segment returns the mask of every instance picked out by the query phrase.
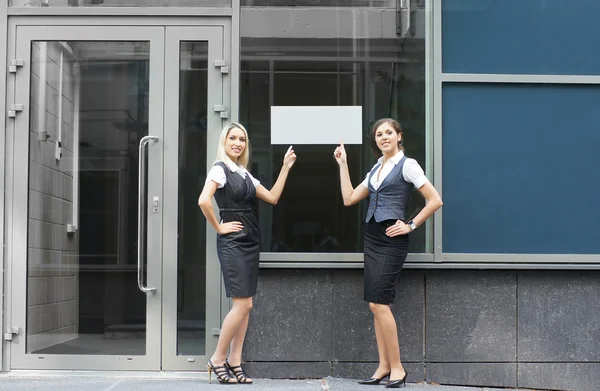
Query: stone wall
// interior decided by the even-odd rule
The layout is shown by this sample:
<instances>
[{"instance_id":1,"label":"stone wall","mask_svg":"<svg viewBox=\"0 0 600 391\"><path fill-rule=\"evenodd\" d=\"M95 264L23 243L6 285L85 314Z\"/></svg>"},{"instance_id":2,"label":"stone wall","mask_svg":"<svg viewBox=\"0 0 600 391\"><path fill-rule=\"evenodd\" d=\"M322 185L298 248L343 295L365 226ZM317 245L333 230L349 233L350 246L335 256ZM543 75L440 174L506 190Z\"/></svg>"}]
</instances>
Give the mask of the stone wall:
<instances>
[{"instance_id":1,"label":"stone wall","mask_svg":"<svg viewBox=\"0 0 600 391\"><path fill-rule=\"evenodd\" d=\"M408 382L429 382L446 384L590 391L596 389L600 379L600 272L570 271L423 271L405 268L397 288L396 302L392 307L398 326L402 359L409 374ZM243 356L248 363L248 373L256 377L295 378L332 376L355 378L368 378L376 367L377 353L371 314L367 304L362 301L362 270L320 270L262 269Z\"/></svg>"}]
</instances>

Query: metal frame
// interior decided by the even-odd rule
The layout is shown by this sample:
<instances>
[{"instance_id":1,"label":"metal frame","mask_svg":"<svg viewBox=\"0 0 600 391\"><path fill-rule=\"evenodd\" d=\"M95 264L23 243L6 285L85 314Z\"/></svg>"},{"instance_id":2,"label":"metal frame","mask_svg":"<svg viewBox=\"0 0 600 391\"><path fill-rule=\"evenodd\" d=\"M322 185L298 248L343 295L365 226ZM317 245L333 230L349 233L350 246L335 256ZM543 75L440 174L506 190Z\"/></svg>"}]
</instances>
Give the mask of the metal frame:
<instances>
[{"instance_id":1,"label":"metal frame","mask_svg":"<svg viewBox=\"0 0 600 391\"><path fill-rule=\"evenodd\" d=\"M442 155L443 125L442 121L443 105L442 92L444 83L496 83L513 84L517 83L538 84L586 84L591 85L600 84L600 76L594 75L550 75L528 74L470 74L444 73L442 66L442 0L434 0L434 77L434 134L435 184L443 199L442 186ZM435 227L435 260L439 268L463 269L467 268L488 269L568 269L596 270L600 269L600 254L481 254L443 253L442 248L443 235L442 230L443 208L434 215Z\"/></svg>"},{"instance_id":2,"label":"metal frame","mask_svg":"<svg viewBox=\"0 0 600 391\"><path fill-rule=\"evenodd\" d=\"M438 116L436 95L437 81L436 72L441 70L441 39L437 39L437 34L441 34L438 18L441 22L441 16L436 18L436 10L441 8L441 0L430 0L426 2L425 17L425 28L426 32L425 47L426 100L425 104L427 116L425 133L426 143L426 173L441 193L441 137L436 133L438 117L441 123L441 107ZM282 253L264 252L260 254L260 268L363 268L363 253ZM426 253L409 253L405 264L420 267L437 260L441 260L441 215L439 210L434 217L428 220L422 228L426 230ZM331 60L340 61L337 57ZM441 83L439 87L441 97ZM269 71L257 71L267 73Z\"/></svg>"},{"instance_id":3,"label":"metal frame","mask_svg":"<svg viewBox=\"0 0 600 391\"><path fill-rule=\"evenodd\" d=\"M5 222L5 191L6 187L5 182L6 177L5 172L6 166L5 161L5 157L7 121L5 116L4 120L0 122L0 163L0 193L0 221ZM9 60L7 49L7 35L8 31L7 14L8 2L4 2L0 7L0 38L0 53L6 53L1 62L0 60L0 75L7 75L7 64ZM8 110L6 99L7 86L6 81L9 76L0 77L0 107L4 107ZM0 290L0 294L4 293L5 279L4 267L6 258L4 248L0 253ZM5 324L4 312L5 306L4 300L0 300L0 338L2 338L5 331L9 325ZM5 344L0 342L0 371L4 369ZM5 223L0 225L0 237L5 244Z\"/></svg>"},{"instance_id":4,"label":"metal frame","mask_svg":"<svg viewBox=\"0 0 600 391\"><path fill-rule=\"evenodd\" d=\"M7 132L14 150L7 161L7 171L11 172L11 182L7 182L13 191L6 203L13 217L8 220L7 229L11 231L11 238L7 242L7 258L13 260L8 278L14 288L7 290L7 298L11 308L6 320L25 329L27 305L26 283L27 279L27 258L28 226L29 116L25 109L15 120L12 129ZM25 59L25 64L11 84L15 91L14 101L27 107L30 102L30 78L31 42L49 40L69 41L76 37L78 41L120 40L139 41L150 41L151 48L150 59L150 95L163 96L164 80L164 29L159 27L138 27L124 26L107 29L92 29L85 27L47 26L23 26L12 22L10 30L12 37L9 55ZM58 369L62 368L77 369L131 369L160 368L160 347L151 342L160 336L161 296L147 295L146 356L116 356L54 355L26 354L26 333L16 336L10 346L10 368ZM162 214L148 214L148 284L160 286L160 258L162 242L154 239L162 236ZM162 150L150 147L148 152L150 173L148 183L148 195L157 194L162 188ZM162 141L163 123L162 101L158 99L149 101L150 107L149 135L158 136ZM19 173L12 172L18 166Z\"/></svg>"},{"instance_id":5,"label":"metal frame","mask_svg":"<svg viewBox=\"0 0 600 391\"><path fill-rule=\"evenodd\" d=\"M427 263L405 263L402 269L435 270L453 270L457 269L462 270L565 270L600 270L600 264L592 264L582 265L574 264L528 263L504 263L484 262L482 261L478 263L468 262L449 262L439 263L435 262ZM332 264L316 262L307 262L306 265L293 265L283 262L268 262L260 264L261 268L274 269L325 269L329 270L342 269L363 269L363 263L344 263Z\"/></svg>"},{"instance_id":6,"label":"metal frame","mask_svg":"<svg viewBox=\"0 0 600 391\"><path fill-rule=\"evenodd\" d=\"M167 37L171 46L165 47L165 19L153 20L158 27L132 27L133 21L129 23L120 20L117 26L104 30L94 29L95 33L83 27L65 27L66 22L53 18L41 21L45 28L29 27L40 36L26 37L19 31L18 38L20 43L12 47L10 53L15 53L21 47L29 47L20 41L50 39L57 40L71 40L74 35L80 40L149 40L155 45L151 51L151 89L158 96L165 96L164 119L162 99L156 99L150 113L159 113L150 123L159 128L158 132L150 130L151 135L159 135L160 148L151 149L149 157L152 172L160 172L159 178L149 179L148 204L157 193L162 196L163 212L157 215L165 216L165 221L156 220L156 216L149 216L148 245L156 245L147 252L155 258L160 257L164 245L164 262L160 264L160 259L149 260L149 265L158 265L164 273L162 281L158 277L160 270L148 276L148 283L158 288L158 294L148 298L147 317L148 328L146 356L136 356L133 361L128 361L129 356L84 356L52 355L60 358L60 365L53 364L51 360L39 361L38 356L28 358L23 348L22 355L11 363L11 367L30 367L38 369L69 368L108 370L112 369L139 370L151 368L160 369L161 357L165 369L182 370L197 370L201 368L200 363L190 363L186 358L169 351L167 346L176 346L177 331L168 328L176 318L177 314L164 314L161 325L162 297L168 309L174 300L172 308L176 308L177 279L170 281L167 272L177 267L168 262L177 259L177 184L167 184L167 179L179 179L175 176L166 175L163 182L163 144L165 151L164 172L174 168L177 172L178 120L178 107L172 108L173 103L178 106L178 88L168 90L169 96L164 95L164 85L179 85L179 40L209 41L209 66L216 59L225 59L229 64L231 60L225 44L230 37L227 31L231 31L228 18L213 18L195 22L186 27L166 27ZM212 334L212 330L219 327L223 306L213 306L219 302L220 290L219 266L216 262L216 248L212 248L216 234L207 229L207 302L214 305L207 307L207 351L216 346L216 339ZM209 108L215 102L227 104L231 93L231 82L222 82L219 68L211 67L214 71L209 78L212 91L209 91ZM12 158L19 155L28 157L29 132L25 132L27 140L14 145L20 145L20 153L11 153L11 160L7 167L11 174L10 183L28 175L13 175L13 168L19 166ZM208 110L212 115L208 140L208 145L216 145L222 123L218 114ZM26 252L27 206L17 214L22 218L13 220L25 232L13 240L23 242ZM13 314L15 318L25 319L26 303L21 300L13 300L7 295L7 303L12 303ZM39 25L41 18L23 20L13 18L10 31L16 31L17 26ZM13 197L7 204L20 199L27 199L27 182L15 183L10 189L21 188L22 195ZM71 25L113 25L107 20L81 20ZM175 237L162 234L169 218L174 218ZM24 88L15 100L29 100L29 88ZM20 70L21 78L26 78L29 87L29 67ZM14 251L12 258L18 257L17 250L10 240L8 248L9 254ZM215 157L214 148L208 148L207 159L211 163ZM23 113L22 120L28 123L22 126L28 127L29 117ZM162 353L160 344L155 343L157 338L162 338ZM142 26L148 21L135 19ZM27 297L7 290L16 297ZM14 130L9 135L14 136L19 134ZM21 266L20 278L24 278L23 270ZM173 209L172 216L168 214L169 208ZM168 149L169 143L176 148ZM26 259L21 249L19 254ZM153 30L152 38L147 34ZM161 294L161 287L167 294ZM153 310L150 304L156 302ZM26 58L30 58L29 48ZM206 357L202 357L200 361L206 361Z\"/></svg>"},{"instance_id":7,"label":"metal frame","mask_svg":"<svg viewBox=\"0 0 600 391\"><path fill-rule=\"evenodd\" d=\"M600 84L600 76L592 75L520 75L498 74L465 74L443 73L442 62L442 0L427 0L426 5L426 90L428 94L426 101L427 118L426 139L427 173L443 198L443 151L442 147L443 135L443 107L442 92L444 83L518 83L541 84ZM426 230L433 222L433 249L432 253L409 254L405 264L406 268L439 269L582 269L596 270L600 268L600 254L452 254L443 252L443 207L427 223ZM363 256L359 253L344 254L318 253L261 253L261 268L363 268Z\"/></svg>"},{"instance_id":8,"label":"metal frame","mask_svg":"<svg viewBox=\"0 0 600 391\"><path fill-rule=\"evenodd\" d=\"M58 30L72 26L123 26L128 31L130 27L141 26L158 26L162 29L187 29L191 34L187 40L211 40L211 52L217 50L222 52L218 59L224 59L230 68L230 73L223 78L219 87L222 94L220 98L222 103L229 106L230 116L237 119L239 97L237 92L239 87L239 0L232 0L236 7L232 9L204 8L120 8L56 8L52 9L46 8L3 8L4 14L0 13L0 17L10 15L7 31L11 38L2 40L9 43L10 48L7 52L8 58L14 58L16 26L56 26ZM213 334L214 329L219 329L221 320L229 309L229 300L225 299L220 277L220 271L214 246L216 234L209 229L207 233L207 296L213 291L215 297L206 297L211 306L207 306L207 325L206 352L210 351L216 344L217 339ZM159 369L161 356L166 369L179 370L198 370L207 357L200 357L201 362L189 363L186 357L167 357L167 349L157 356L158 362L150 366L144 364L132 365L121 356L110 356L116 360L121 360L118 365L106 365L105 355L100 357L87 367L97 370L121 369L138 370L152 368ZM10 191L14 190L13 181L18 179L13 170L16 165L12 162L16 154L12 151L14 131L2 132L7 135L6 151L9 155L5 169L10 172L6 182ZM211 145L216 145L220 129L227 120L216 120L213 127L216 131L209 135L207 157L210 164L215 159L215 152ZM12 298L17 296L16 292L11 291L10 278L8 278L6 301L8 305L6 323L11 319L11 311L14 304ZM74 361L63 355L68 361L62 361L60 367L71 368L82 368L79 358L86 360L91 357L80 356ZM19 224L18 219L13 221L13 209L9 206L5 220L7 227L12 227L12 223ZM160 61L161 65L160 71L169 79L172 73L178 78L179 63L172 72L164 72L162 67L167 60L163 57ZM2 344L7 347L5 353L4 369L8 370L11 366L10 355L10 344ZM176 279L170 283L165 281L164 290L171 289L176 301ZM207 29L219 29L218 38L214 34L210 37L198 36L199 32L207 32ZM36 361L33 367L41 370L57 367L50 365L39 365L42 361ZM115 16L111 18L66 18L65 16L84 16ZM12 230L8 229L11 237L8 241L7 254L11 254L12 248L10 244L14 241ZM118 34L113 40L127 40L127 34ZM156 323L163 327L172 323L167 317L163 317L164 324L160 325L160 320ZM165 106L173 102L178 102L177 90L175 93L175 98L165 102ZM11 277L11 265L6 265L6 276ZM161 33L163 37L161 52L165 55L164 39L165 33ZM162 238L162 231L152 235L155 239ZM7 92L15 88L15 83L10 83L6 90ZM231 23L232 15L238 22L234 27ZM16 197L10 197L6 205L12 204ZM165 235L165 246L171 244ZM164 342L167 338L164 331L161 335ZM209 107L214 99L209 94ZM199 20L198 16L211 16ZM176 58L179 58L179 46L177 49ZM212 53L208 64L214 60ZM164 81L158 84L164 89ZM165 127L165 135L169 131L169 127ZM175 220L177 217L177 207L175 207ZM165 107L166 115L171 113ZM148 333L147 342L152 338ZM72 34L64 40L72 39ZM164 187L165 195L169 187ZM22 74L29 70L21 69ZM172 200L178 199L176 193ZM85 40L78 35L78 40ZM165 120L165 124L173 122ZM176 121L173 129L177 129ZM7 259L15 258L7 255ZM167 270L166 261L163 266ZM27 311L25 305L22 311ZM163 286L158 282L157 287ZM175 145L179 142L175 138ZM166 198L163 194L163 203ZM176 251L173 256L176 260ZM129 16L127 18L116 16ZM156 251L157 255L162 251ZM151 197L149 192L149 203ZM160 351L160 347L155 347Z\"/></svg>"},{"instance_id":9,"label":"metal frame","mask_svg":"<svg viewBox=\"0 0 600 391\"><path fill-rule=\"evenodd\" d=\"M236 8L222 7L8 7L8 16L96 16L166 16L231 16Z\"/></svg>"},{"instance_id":10,"label":"metal frame","mask_svg":"<svg viewBox=\"0 0 600 391\"><path fill-rule=\"evenodd\" d=\"M220 267L217 260L216 233L207 221L206 240L206 325L205 329L206 349L204 356L177 355L178 340L177 329L177 305L178 211L178 200L179 178L177 174L179 170L179 97L180 41L208 41L208 66L207 149L207 167L211 166L216 157L216 147L222 123L219 113L211 109L214 105L227 104L225 83L219 68L214 66L214 61L224 59L229 64L224 44L226 32L230 26L226 25L194 27L190 26L178 27L168 27L166 31L165 84L171 86L165 93L165 120L164 124L165 134L164 144L165 164L164 169L165 175L163 193L164 232L163 259L163 326L162 343L163 355L162 368L166 370L187 370L196 371L203 368L208 359L208 353L216 348L217 338L211 330L220 328L221 312L220 300L221 288Z\"/></svg>"},{"instance_id":11,"label":"metal frame","mask_svg":"<svg viewBox=\"0 0 600 391\"><path fill-rule=\"evenodd\" d=\"M425 5L425 87L426 95L425 102L426 124L425 152L426 160L426 174L428 178L432 178L433 183L437 183L434 171L435 166L434 161L433 141L434 135L434 113L432 109L435 107L433 100L434 93L432 76L434 72L434 66L437 62L434 55L433 14L432 5L429 0ZM435 249L435 223L434 219L428 219L425 224L426 234L426 253L434 253Z\"/></svg>"},{"instance_id":12,"label":"metal frame","mask_svg":"<svg viewBox=\"0 0 600 391\"><path fill-rule=\"evenodd\" d=\"M495 83L516 84L520 83L533 84L589 84L593 85L600 84L600 75L552 75L530 74L468 74L442 73L440 76L442 83Z\"/></svg>"},{"instance_id":13,"label":"metal frame","mask_svg":"<svg viewBox=\"0 0 600 391\"><path fill-rule=\"evenodd\" d=\"M434 183L437 190L443 199L442 155L442 88L440 78L442 70L442 23L441 18L442 4L442 0L430 0L431 10L433 21L433 25L430 31L433 45L433 75L431 75L433 87L433 135ZM442 244L443 240L442 236L443 208L435 213L433 217L434 225L434 262L441 262L442 248Z\"/></svg>"}]
</instances>

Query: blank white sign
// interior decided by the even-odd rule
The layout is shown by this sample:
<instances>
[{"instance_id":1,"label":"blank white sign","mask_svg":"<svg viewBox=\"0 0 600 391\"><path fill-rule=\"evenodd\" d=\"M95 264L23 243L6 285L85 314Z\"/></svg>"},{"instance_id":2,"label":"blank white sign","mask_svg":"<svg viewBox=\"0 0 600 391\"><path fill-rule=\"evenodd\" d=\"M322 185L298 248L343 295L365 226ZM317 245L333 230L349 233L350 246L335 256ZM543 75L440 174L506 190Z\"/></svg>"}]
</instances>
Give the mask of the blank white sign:
<instances>
[{"instance_id":1,"label":"blank white sign","mask_svg":"<svg viewBox=\"0 0 600 391\"><path fill-rule=\"evenodd\" d=\"M321 144L338 145L341 139L345 144L362 144L362 106L271 106L271 144L278 144L294 145L303 144Z\"/></svg>"}]
</instances>

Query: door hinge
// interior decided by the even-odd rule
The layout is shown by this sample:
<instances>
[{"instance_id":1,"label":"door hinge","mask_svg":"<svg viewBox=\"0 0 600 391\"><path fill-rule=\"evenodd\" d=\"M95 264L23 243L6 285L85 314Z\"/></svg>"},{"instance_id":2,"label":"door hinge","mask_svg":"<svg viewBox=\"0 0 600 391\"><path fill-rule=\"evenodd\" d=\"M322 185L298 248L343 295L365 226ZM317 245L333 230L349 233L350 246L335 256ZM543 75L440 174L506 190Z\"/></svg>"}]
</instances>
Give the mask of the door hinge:
<instances>
[{"instance_id":1,"label":"door hinge","mask_svg":"<svg viewBox=\"0 0 600 391\"><path fill-rule=\"evenodd\" d=\"M212 335L215 336L219 336L221 332L221 329L219 328L212 328Z\"/></svg>"},{"instance_id":2,"label":"door hinge","mask_svg":"<svg viewBox=\"0 0 600 391\"><path fill-rule=\"evenodd\" d=\"M220 72L223 74L228 74L229 72L229 68L227 65L225 60L215 60L214 62L214 66L220 68Z\"/></svg>"},{"instance_id":3,"label":"door hinge","mask_svg":"<svg viewBox=\"0 0 600 391\"><path fill-rule=\"evenodd\" d=\"M12 104L10 107L9 111L8 109L8 117L11 118L15 118L17 113L23 111L23 105L21 104Z\"/></svg>"},{"instance_id":4,"label":"door hinge","mask_svg":"<svg viewBox=\"0 0 600 391\"><path fill-rule=\"evenodd\" d=\"M228 113L225 105L214 105L214 107L213 107L215 112L220 112L220 118L227 119L228 117Z\"/></svg>"},{"instance_id":5,"label":"door hinge","mask_svg":"<svg viewBox=\"0 0 600 391\"><path fill-rule=\"evenodd\" d=\"M18 70L18 68L23 67L25 63L23 59L13 59L9 65L9 72L12 73L16 73Z\"/></svg>"},{"instance_id":6,"label":"door hinge","mask_svg":"<svg viewBox=\"0 0 600 391\"><path fill-rule=\"evenodd\" d=\"M414 37L415 33L415 27L413 22L415 15L415 10L412 5L412 0L396 0L396 35L403 37Z\"/></svg>"},{"instance_id":7,"label":"door hinge","mask_svg":"<svg viewBox=\"0 0 600 391\"><path fill-rule=\"evenodd\" d=\"M8 329L4 336L4 339L7 341L12 341L13 339L13 335L18 335L20 332L20 328L18 327L12 326L8 328Z\"/></svg>"}]
</instances>

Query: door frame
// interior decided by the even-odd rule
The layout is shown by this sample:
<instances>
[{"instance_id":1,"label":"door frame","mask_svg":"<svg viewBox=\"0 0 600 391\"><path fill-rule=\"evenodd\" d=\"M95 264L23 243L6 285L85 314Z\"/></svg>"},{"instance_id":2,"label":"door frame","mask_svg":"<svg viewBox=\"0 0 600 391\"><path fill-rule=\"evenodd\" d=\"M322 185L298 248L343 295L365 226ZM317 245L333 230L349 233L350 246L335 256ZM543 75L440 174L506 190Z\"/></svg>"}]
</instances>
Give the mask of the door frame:
<instances>
[{"instance_id":1,"label":"door frame","mask_svg":"<svg viewBox=\"0 0 600 391\"><path fill-rule=\"evenodd\" d=\"M163 290L165 294L163 301L162 370L192 371L205 368L209 353L216 348L218 337L212 330L220 330L221 319L222 283L219 264L217 260L216 233L210 224L206 221L206 253L205 264L206 268L205 335L205 355L178 355L177 317L178 245L179 218L178 214L179 176L170 174L179 172L179 157L180 69L181 42L208 42L207 81L207 134L206 141L207 155L206 168L211 167L216 157L216 147L223 123L219 113L212 108L216 105L225 105L229 112L230 105L225 96L227 75L222 73L219 66L215 66L214 61L223 59L225 54L225 26L171 26L166 28L165 55L165 85L172 87L165 91L164 145L165 163L164 169L163 222ZM207 173L198 173L201 178Z\"/></svg>"},{"instance_id":2,"label":"door frame","mask_svg":"<svg viewBox=\"0 0 600 391\"><path fill-rule=\"evenodd\" d=\"M231 49L232 43L239 48L239 44L232 41L231 16L189 17L57 17L51 16L29 17L15 16L9 18L7 59L17 58L17 27L32 26L60 31L87 26L107 26L107 29L88 29L89 33L78 36L76 40L103 40L112 39L121 41L134 40L147 41L151 38L160 46L159 53L151 53L151 59L160 55L160 60L156 60L149 80L162 81L154 89L165 99L150 101L150 112L155 111L155 120L160 116L155 125L162 129L154 129L149 123L149 134L159 133L161 148L148 148L149 154L160 153L160 164L165 171L160 170L163 205L160 224L153 224L160 231L153 231L152 236L159 239L161 249L156 253L162 256L173 250L173 240L164 235L167 221L173 218L166 215L172 206L167 200L167 169L177 168L177 160L167 161L166 156L173 152L165 151L163 156L162 141L175 140L168 127L174 123L169 113L174 102L178 103L179 99L167 99L169 92L165 91L166 81L178 83L178 67L175 75L167 71L166 45L167 29L189 29L185 40L205 40L195 36L187 36L193 31L213 26L222 27L222 58L230 68L229 75L222 79L222 101L229 109L229 118L214 124L219 131L225 122L237 119L237 92L232 94L232 89L237 89L239 81L239 61L232 63L232 57L239 60L239 53ZM24 335L17 335L12 343L4 342L4 368L8 370L15 369L83 369L108 370L203 370L207 356L186 357L173 355L166 340L176 337L170 329L177 319L169 319L162 303L176 301L176 282L159 279L162 273L166 272L167 262L154 262L163 269L157 274L148 269L148 284L167 290L173 289L172 299L164 299L160 293L155 295L159 300L147 299L148 327L146 355L130 361L128 356L78 356L60 355L59 365L53 364L51 360L40 360L37 355L26 355L24 347L16 345L14 341ZM5 310L4 327L23 322L26 311L26 287L19 291L13 281L18 268L13 265L26 261L28 213L27 206L16 207L15 202L24 194L28 200L27 176L14 170L19 166L14 159L23 149L18 148L17 120L8 119L6 126L6 174L5 223L6 231ZM219 274L219 289L207 289L207 326L206 353L216 346L218 335L213 335L213 329L218 328L230 305L225 295ZM216 251L216 236L207 221L207 280L215 281L213 274L218 271ZM7 106L13 103L21 103L28 108L30 96L15 96L18 74L14 78L11 74L7 78ZM215 157L215 147L218 134L213 131L207 137L207 164L211 164ZM72 35L63 36L59 31L49 39L47 33L32 39L37 40L74 40ZM30 71L27 67L20 70L20 77L26 77L29 88ZM20 115L29 128L28 110L24 110ZM149 32L162 29L160 38ZM14 349L22 349L21 357L13 354ZM177 218L177 206L175 205L175 225ZM159 314L155 322L151 314ZM16 303L21 303L20 315ZM136 35L139 29L143 37ZM148 200L152 194L149 187ZM218 292L216 297L209 292ZM215 307L213 312L208 305Z\"/></svg>"},{"instance_id":3,"label":"door frame","mask_svg":"<svg viewBox=\"0 0 600 391\"><path fill-rule=\"evenodd\" d=\"M28 267L29 194L30 122L32 51L32 41L75 41L100 41L104 40L123 41L142 41L150 43L149 68L149 96L164 96L164 30L159 27L113 27L109 29L97 29L80 26L18 26L15 30L15 58L23 58L24 64L14 78L14 94L8 100L23 105L23 110L12 122L12 145L15 153L6 162L11 166L7 171L12 174L12 190L9 207L12 218L9 223L8 258L15 264L8 273L10 309L11 324L23 330L11 341L11 369L115 369L119 368L134 370L160 368L160 349L153 340L160 337L161 302L160 297L160 268L161 240L150 240L162 236L162 213L147 213L147 229L146 252L148 259L146 270L148 286L157 287L157 294L146 294L146 346L144 355L62 355L28 354L26 350L27 342L26 329L27 325ZM158 137L158 142L147 145L148 161L148 194L158 194L162 191L163 159L160 145L163 138L163 103L157 99L149 102L148 135ZM72 203L77 207L75 197Z\"/></svg>"}]
</instances>

